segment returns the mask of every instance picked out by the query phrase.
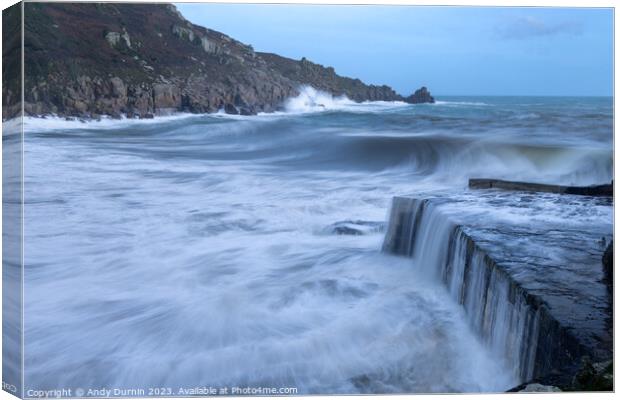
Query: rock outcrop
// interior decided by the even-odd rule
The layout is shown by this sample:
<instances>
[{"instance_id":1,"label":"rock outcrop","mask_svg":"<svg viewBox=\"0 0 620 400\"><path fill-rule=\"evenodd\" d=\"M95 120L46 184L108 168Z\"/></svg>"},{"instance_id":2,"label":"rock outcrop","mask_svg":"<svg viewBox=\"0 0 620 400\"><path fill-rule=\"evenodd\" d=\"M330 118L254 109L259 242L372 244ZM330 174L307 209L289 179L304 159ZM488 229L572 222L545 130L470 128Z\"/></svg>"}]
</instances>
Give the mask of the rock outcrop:
<instances>
[{"instance_id":1,"label":"rock outcrop","mask_svg":"<svg viewBox=\"0 0 620 400\"><path fill-rule=\"evenodd\" d=\"M357 101L376 100L406 100L388 86L367 85L359 80L338 76L332 67L324 67L304 59L294 60L268 53L256 53L251 46L241 43L222 33L193 24L184 18L173 5L159 4L83 3L25 3L24 48L25 65L24 94L24 110L27 115L57 114L70 117L95 118L101 115L143 117L179 111L198 113L216 112L220 110L247 115L277 110L287 98L298 95L299 85L308 84L336 95L344 94ZM10 70L2 77L6 83L3 96L8 106L18 89L11 87ZM3 107L3 119L19 113L19 107ZM5 35L5 49L13 49L11 38Z\"/></svg>"},{"instance_id":2,"label":"rock outcrop","mask_svg":"<svg viewBox=\"0 0 620 400\"><path fill-rule=\"evenodd\" d=\"M366 85L361 80L338 76L332 67L325 67L319 64L314 63L304 58L299 61L294 60L269 53L258 53L260 57L266 61L270 68L278 72L290 80L311 86L317 89L328 92L336 96L345 95L355 101L374 101L378 100L391 101L403 101L403 97L396 93L391 87L387 86Z\"/></svg>"},{"instance_id":3,"label":"rock outcrop","mask_svg":"<svg viewBox=\"0 0 620 400\"><path fill-rule=\"evenodd\" d=\"M584 357L581 368L575 376L573 380L572 390L579 391L613 391L613 360L609 360L596 363L593 363L588 357Z\"/></svg>"},{"instance_id":4,"label":"rock outcrop","mask_svg":"<svg viewBox=\"0 0 620 400\"><path fill-rule=\"evenodd\" d=\"M429 103L435 103L435 100L426 87L422 87L417 90L411 95L405 98L404 101L412 104Z\"/></svg>"},{"instance_id":5,"label":"rock outcrop","mask_svg":"<svg viewBox=\"0 0 620 400\"><path fill-rule=\"evenodd\" d=\"M524 383L509 390L506 392L572 392L576 391L587 392L608 392L613 391L613 361L612 359L594 363L586 355L577 366L578 367L568 371L555 371L551 374L540 378L533 381Z\"/></svg>"},{"instance_id":6,"label":"rock outcrop","mask_svg":"<svg viewBox=\"0 0 620 400\"><path fill-rule=\"evenodd\" d=\"M2 109L3 119L16 116L21 115L22 105L21 101L22 95L22 73L21 31L22 11L19 3L3 10L2 15L2 66Z\"/></svg>"}]
</instances>

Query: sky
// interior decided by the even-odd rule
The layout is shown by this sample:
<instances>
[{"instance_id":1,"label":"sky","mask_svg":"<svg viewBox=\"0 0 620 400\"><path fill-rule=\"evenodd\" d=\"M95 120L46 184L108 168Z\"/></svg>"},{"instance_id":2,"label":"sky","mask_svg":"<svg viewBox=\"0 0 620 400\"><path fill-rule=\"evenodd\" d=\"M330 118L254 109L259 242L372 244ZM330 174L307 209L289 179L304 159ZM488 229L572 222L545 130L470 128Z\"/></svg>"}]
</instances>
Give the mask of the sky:
<instances>
[{"instance_id":1,"label":"sky","mask_svg":"<svg viewBox=\"0 0 620 400\"><path fill-rule=\"evenodd\" d=\"M192 22L224 33L244 43L252 45L256 51L270 52L295 59L305 58L326 66L333 66L338 74L358 78L367 83L391 85L400 94L407 95L424 84L435 95L502 95L613 96L613 11L607 8L424 7L418 6L367 6L248 4L186 4L176 4L182 14Z\"/></svg>"}]
</instances>

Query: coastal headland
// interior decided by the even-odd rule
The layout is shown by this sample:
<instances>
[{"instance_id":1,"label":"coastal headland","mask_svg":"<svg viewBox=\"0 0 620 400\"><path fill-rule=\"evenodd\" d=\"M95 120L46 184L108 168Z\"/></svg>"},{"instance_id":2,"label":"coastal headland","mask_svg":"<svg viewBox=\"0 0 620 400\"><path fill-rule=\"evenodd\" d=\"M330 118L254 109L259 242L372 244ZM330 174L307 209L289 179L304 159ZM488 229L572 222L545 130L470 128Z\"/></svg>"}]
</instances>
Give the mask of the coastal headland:
<instances>
[{"instance_id":1,"label":"coastal headland","mask_svg":"<svg viewBox=\"0 0 620 400\"><path fill-rule=\"evenodd\" d=\"M52 115L96 119L101 116L150 118L176 112L209 113L223 110L227 113L248 115L279 110L286 99L297 96L301 86L308 85L335 96L345 96L354 101L402 101L412 103L435 102L425 86L406 98L388 86L368 85L359 80L338 75L333 68L320 65L306 59L294 60L274 54L257 52L253 48L222 33L190 23L172 4L58 3L25 3L24 8L24 114L33 116ZM19 24L6 23L4 40L5 56L3 119L7 119L20 113L20 57ZM19 10L16 5L11 10L19 21Z\"/></svg>"}]
</instances>

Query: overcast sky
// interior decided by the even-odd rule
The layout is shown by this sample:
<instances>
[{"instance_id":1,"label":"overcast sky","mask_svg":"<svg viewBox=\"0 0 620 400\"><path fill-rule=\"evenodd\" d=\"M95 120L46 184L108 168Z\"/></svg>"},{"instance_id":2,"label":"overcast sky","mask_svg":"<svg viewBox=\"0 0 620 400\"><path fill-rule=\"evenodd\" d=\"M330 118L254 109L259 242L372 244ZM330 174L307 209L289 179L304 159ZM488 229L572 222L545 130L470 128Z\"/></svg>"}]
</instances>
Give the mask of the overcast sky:
<instances>
[{"instance_id":1,"label":"overcast sky","mask_svg":"<svg viewBox=\"0 0 620 400\"><path fill-rule=\"evenodd\" d=\"M251 45L258 51L272 52L296 59L304 56L313 61L334 67L339 74L359 78L368 83L388 84L404 95L423 85L427 85L434 95L612 95L613 59L613 15L611 9L435 7L397 6L346 6L191 4L176 4L185 17L194 23L223 32L238 40Z\"/></svg>"}]
</instances>

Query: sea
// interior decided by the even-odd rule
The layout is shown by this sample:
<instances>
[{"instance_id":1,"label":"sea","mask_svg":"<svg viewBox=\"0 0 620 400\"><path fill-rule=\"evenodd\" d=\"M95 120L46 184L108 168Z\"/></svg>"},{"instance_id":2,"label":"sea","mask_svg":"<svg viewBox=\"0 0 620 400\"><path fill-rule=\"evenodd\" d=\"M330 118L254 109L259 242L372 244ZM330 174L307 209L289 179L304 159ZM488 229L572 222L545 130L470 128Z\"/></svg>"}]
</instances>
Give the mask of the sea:
<instances>
[{"instance_id":1,"label":"sea","mask_svg":"<svg viewBox=\"0 0 620 400\"><path fill-rule=\"evenodd\" d=\"M305 87L278 112L254 116L178 114L147 120L68 121L61 117L24 118L24 346L25 390L77 390L144 390L147 395L181 395L204 389L240 388L255 394L316 394L501 392L521 383L509 364L482 342L468 323L464 308L454 301L445 285L421 271L415 260L384 253L382 247L392 197L402 195L465 197L475 205L475 193L468 189L469 178L492 178L569 185L607 184L613 180L613 99L609 97L480 97L437 96L434 104L409 104L398 102L356 102ZM588 223L612 224L610 207L588 213ZM553 202L543 202L539 218L557 215ZM5 144L19 139L5 136Z\"/></svg>"}]
</instances>

